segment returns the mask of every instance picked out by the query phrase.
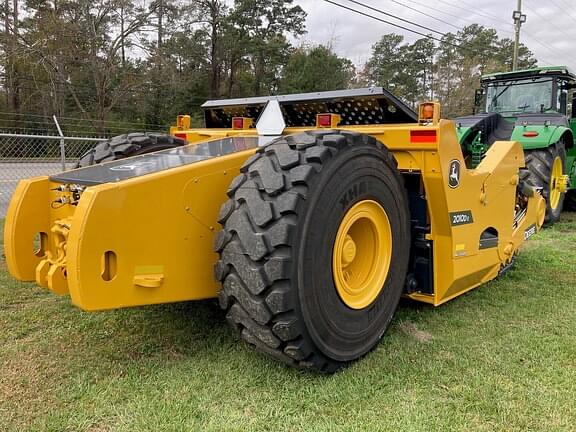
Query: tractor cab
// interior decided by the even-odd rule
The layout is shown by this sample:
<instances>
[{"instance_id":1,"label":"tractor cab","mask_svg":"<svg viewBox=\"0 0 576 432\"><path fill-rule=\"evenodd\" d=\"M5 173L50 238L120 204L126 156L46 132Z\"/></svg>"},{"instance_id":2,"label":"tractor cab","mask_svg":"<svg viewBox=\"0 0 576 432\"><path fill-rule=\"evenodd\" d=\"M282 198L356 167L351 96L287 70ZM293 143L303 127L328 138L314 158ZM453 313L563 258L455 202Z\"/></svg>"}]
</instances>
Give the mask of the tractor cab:
<instances>
[{"instance_id":1,"label":"tractor cab","mask_svg":"<svg viewBox=\"0 0 576 432\"><path fill-rule=\"evenodd\" d=\"M491 74L483 76L481 80L482 88L476 91L475 103L476 107L474 115L455 118L458 136L467 168L477 168L491 147L501 141L517 141L523 146L526 169L521 174L522 180L540 189L547 203L546 223L551 224L559 219L565 196L570 200L576 199L576 150L574 139L576 135L576 91L576 75L565 66L550 66L518 71Z\"/></svg>"},{"instance_id":2,"label":"tractor cab","mask_svg":"<svg viewBox=\"0 0 576 432\"><path fill-rule=\"evenodd\" d=\"M527 113L534 114L559 114L572 117L572 98L575 93L571 90L576 88L576 76L565 68L542 68L531 70L487 75L482 78L480 96L477 100L484 103L484 112L489 113L496 113L506 117L513 117Z\"/></svg>"},{"instance_id":3,"label":"tractor cab","mask_svg":"<svg viewBox=\"0 0 576 432\"><path fill-rule=\"evenodd\" d=\"M474 115L455 118L460 142L467 157L467 163L470 168L477 166L489 147L499 140L515 140L521 142L525 150L531 150L548 147L560 141L568 152L574 145L573 137L576 132L576 113L572 109L576 95L576 75L563 65L555 67L544 67L526 70L485 75L481 79L482 88L476 91Z\"/></svg>"}]
</instances>

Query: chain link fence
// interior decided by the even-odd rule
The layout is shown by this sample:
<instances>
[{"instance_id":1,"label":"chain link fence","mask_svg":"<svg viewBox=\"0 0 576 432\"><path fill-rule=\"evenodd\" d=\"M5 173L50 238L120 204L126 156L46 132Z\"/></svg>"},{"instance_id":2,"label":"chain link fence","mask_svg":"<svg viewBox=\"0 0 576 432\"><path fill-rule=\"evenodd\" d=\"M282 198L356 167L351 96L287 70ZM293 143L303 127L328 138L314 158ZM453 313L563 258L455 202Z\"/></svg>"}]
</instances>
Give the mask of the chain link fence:
<instances>
[{"instance_id":1,"label":"chain link fence","mask_svg":"<svg viewBox=\"0 0 576 432\"><path fill-rule=\"evenodd\" d=\"M66 137L62 136L13 134L0 133L0 219L5 217L10 199L20 179L38 176L55 174L73 168L80 156L105 138Z\"/></svg>"}]
</instances>

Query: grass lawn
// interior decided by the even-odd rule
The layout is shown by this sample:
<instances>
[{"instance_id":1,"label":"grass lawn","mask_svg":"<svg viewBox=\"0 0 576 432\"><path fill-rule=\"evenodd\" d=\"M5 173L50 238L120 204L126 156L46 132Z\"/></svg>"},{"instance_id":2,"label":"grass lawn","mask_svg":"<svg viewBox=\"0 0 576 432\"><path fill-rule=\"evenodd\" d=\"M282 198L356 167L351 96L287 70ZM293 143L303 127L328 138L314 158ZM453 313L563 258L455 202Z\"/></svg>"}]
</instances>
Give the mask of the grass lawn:
<instances>
[{"instance_id":1,"label":"grass lawn","mask_svg":"<svg viewBox=\"0 0 576 432\"><path fill-rule=\"evenodd\" d=\"M514 269L503 277L436 309L411 302L403 302L389 331L374 352L335 375L323 376L289 369L254 352L234 338L215 302L193 302L87 314L71 306L67 297L57 297L32 284L13 281L7 274L4 261L0 263L0 431L154 431L233 430L276 431L323 430L480 431L575 430L576 418L576 213L564 213L562 222L536 236L525 245Z\"/></svg>"}]
</instances>

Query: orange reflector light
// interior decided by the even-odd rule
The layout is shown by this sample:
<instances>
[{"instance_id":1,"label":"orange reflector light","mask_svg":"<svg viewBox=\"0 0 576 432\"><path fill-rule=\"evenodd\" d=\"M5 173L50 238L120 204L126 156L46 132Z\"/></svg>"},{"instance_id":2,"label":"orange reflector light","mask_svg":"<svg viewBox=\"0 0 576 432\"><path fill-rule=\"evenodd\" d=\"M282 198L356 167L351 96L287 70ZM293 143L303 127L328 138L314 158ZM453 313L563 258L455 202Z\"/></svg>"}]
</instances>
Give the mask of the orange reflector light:
<instances>
[{"instance_id":1,"label":"orange reflector light","mask_svg":"<svg viewBox=\"0 0 576 432\"><path fill-rule=\"evenodd\" d=\"M177 118L177 122L176 124L177 128L181 130L190 129L191 121L191 119L189 115L178 115Z\"/></svg>"},{"instance_id":2,"label":"orange reflector light","mask_svg":"<svg viewBox=\"0 0 576 432\"><path fill-rule=\"evenodd\" d=\"M437 124L440 120L441 114L441 108L439 103L435 102L424 102L419 104L418 113L418 120L421 125Z\"/></svg>"},{"instance_id":3,"label":"orange reflector light","mask_svg":"<svg viewBox=\"0 0 576 432\"><path fill-rule=\"evenodd\" d=\"M410 133L410 143L435 143L437 140L437 130L412 130Z\"/></svg>"},{"instance_id":4,"label":"orange reflector light","mask_svg":"<svg viewBox=\"0 0 576 432\"><path fill-rule=\"evenodd\" d=\"M422 109L422 119L429 120L433 119L434 115L434 105L432 104L423 104Z\"/></svg>"},{"instance_id":5,"label":"orange reflector light","mask_svg":"<svg viewBox=\"0 0 576 432\"><path fill-rule=\"evenodd\" d=\"M174 135L175 137L180 138L182 139L187 140L187 134L185 133L175 133Z\"/></svg>"},{"instance_id":6,"label":"orange reflector light","mask_svg":"<svg viewBox=\"0 0 576 432\"><path fill-rule=\"evenodd\" d=\"M524 138L525 137L535 137L539 135L540 134L536 131L527 131L523 133Z\"/></svg>"}]
</instances>

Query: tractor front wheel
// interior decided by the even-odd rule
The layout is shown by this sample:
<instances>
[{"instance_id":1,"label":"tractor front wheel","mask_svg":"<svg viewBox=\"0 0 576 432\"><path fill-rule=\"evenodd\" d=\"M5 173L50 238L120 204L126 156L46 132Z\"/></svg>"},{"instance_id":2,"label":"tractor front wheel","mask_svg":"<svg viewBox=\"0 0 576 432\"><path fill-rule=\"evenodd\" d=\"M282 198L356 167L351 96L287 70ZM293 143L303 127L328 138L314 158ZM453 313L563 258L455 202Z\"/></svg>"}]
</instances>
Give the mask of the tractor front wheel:
<instances>
[{"instance_id":1,"label":"tractor front wheel","mask_svg":"<svg viewBox=\"0 0 576 432\"><path fill-rule=\"evenodd\" d=\"M222 283L219 299L229 321L240 337L258 350L290 365L331 373L343 365L362 356L375 346L390 324L402 292L408 264L410 244L410 220L405 189L393 155L371 136L339 131L311 132L281 138L261 149L241 167L241 174L232 183L228 192L230 199L222 207L219 218L223 228L216 238L214 247L221 257L215 266L216 276Z\"/></svg>"}]
</instances>

